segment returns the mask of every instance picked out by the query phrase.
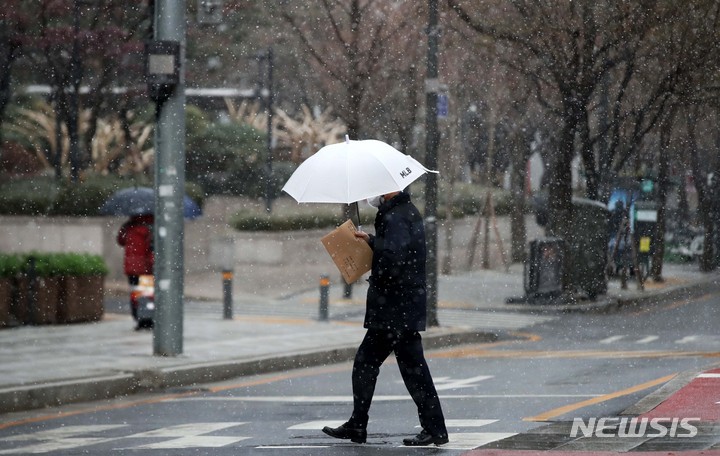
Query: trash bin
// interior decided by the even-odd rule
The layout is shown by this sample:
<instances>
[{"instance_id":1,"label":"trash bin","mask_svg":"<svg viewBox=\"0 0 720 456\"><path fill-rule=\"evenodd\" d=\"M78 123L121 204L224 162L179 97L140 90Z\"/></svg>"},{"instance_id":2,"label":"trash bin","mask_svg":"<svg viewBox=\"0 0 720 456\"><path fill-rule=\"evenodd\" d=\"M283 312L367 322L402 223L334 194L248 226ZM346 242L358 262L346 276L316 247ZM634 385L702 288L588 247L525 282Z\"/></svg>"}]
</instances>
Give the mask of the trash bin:
<instances>
[{"instance_id":1,"label":"trash bin","mask_svg":"<svg viewBox=\"0 0 720 456\"><path fill-rule=\"evenodd\" d=\"M536 303L559 296L562 292L562 281L564 246L563 240L558 238L541 238L530 241L528 256L524 269L524 283L525 295L527 302Z\"/></svg>"}]
</instances>

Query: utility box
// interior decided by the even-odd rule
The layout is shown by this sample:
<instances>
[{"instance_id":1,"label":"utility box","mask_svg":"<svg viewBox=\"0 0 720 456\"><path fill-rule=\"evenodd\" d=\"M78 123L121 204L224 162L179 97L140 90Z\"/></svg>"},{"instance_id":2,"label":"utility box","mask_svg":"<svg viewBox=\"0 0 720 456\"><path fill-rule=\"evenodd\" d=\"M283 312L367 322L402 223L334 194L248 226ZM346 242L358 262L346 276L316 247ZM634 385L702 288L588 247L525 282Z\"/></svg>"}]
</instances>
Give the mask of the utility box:
<instances>
[{"instance_id":1,"label":"utility box","mask_svg":"<svg viewBox=\"0 0 720 456\"><path fill-rule=\"evenodd\" d=\"M572 197L573 213L573 223L570 231L572 235L563 244L565 248L564 254L569 256L570 269L567 274L570 288L577 291L582 291L591 299L607 292L607 281L606 271L608 244L609 211L606 205L598 201L582 198ZM548 204L546 198L536 198L534 203L537 223L542 226L547 228L548 220Z\"/></svg>"},{"instance_id":2,"label":"utility box","mask_svg":"<svg viewBox=\"0 0 720 456\"><path fill-rule=\"evenodd\" d=\"M587 294L590 299L607 292L608 281L606 274L608 239L609 210L605 204L593 200L581 198L573 198L573 217L572 238L568 244L572 258L572 267L569 275L571 283Z\"/></svg>"}]
</instances>

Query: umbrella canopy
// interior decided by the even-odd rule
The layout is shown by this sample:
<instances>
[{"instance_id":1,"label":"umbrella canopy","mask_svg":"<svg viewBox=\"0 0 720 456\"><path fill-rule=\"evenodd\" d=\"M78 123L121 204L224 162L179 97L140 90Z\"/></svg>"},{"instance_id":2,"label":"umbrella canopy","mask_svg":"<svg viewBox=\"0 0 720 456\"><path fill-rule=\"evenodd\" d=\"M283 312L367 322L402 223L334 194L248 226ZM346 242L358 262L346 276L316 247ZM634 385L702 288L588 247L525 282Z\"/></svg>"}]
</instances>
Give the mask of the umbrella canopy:
<instances>
[{"instance_id":1,"label":"umbrella canopy","mask_svg":"<svg viewBox=\"0 0 720 456\"><path fill-rule=\"evenodd\" d=\"M130 216L154 213L155 203L155 193L152 188L144 187L133 187L120 190L116 192L108 198L100 209L101 215L123 215ZM188 219L193 219L199 217L202 213L201 209L192 199L185 195L183 199L183 216Z\"/></svg>"},{"instance_id":2,"label":"umbrella canopy","mask_svg":"<svg viewBox=\"0 0 720 456\"><path fill-rule=\"evenodd\" d=\"M343 203L348 204L376 196L402 190L427 172L438 173L426 168L411 156L402 153L388 144L378 140L364 140L358 141L346 139L345 142L325 146L301 164L286 183L282 189L299 202L330 203Z\"/></svg>"}]
</instances>

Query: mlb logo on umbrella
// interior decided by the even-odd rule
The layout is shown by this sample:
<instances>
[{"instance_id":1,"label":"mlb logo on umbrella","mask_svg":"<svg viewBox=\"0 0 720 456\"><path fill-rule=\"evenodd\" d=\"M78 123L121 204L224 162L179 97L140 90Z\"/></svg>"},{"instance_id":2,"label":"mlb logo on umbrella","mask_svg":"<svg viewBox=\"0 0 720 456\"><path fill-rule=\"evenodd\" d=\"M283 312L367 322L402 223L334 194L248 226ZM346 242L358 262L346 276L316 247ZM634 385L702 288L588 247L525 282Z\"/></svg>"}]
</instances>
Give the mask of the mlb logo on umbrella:
<instances>
[{"instance_id":1,"label":"mlb logo on umbrella","mask_svg":"<svg viewBox=\"0 0 720 456\"><path fill-rule=\"evenodd\" d=\"M401 171L400 174L401 177L404 178L408 176L412 173L411 169L406 167L405 170Z\"/></svg>"}]
</instances>

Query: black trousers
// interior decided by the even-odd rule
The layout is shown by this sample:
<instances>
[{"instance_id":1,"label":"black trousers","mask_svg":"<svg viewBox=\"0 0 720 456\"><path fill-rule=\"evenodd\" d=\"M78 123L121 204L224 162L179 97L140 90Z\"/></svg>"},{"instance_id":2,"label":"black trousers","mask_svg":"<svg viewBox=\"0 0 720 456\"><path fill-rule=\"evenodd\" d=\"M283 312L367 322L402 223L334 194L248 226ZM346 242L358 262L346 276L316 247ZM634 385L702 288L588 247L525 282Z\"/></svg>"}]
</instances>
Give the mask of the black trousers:
<instances>
[{"instance_id":1,"label":"black trousers","mask_svg":"<svg viewBox=\"0 0 720 456\"><path fill-rule=\"evenodd\" d=\"M421 337L418 331L396 331L369 329L357 351L353 365L352 380L354 407L350 423L363 428L367 426L370 406L374 393L380 367L390 354L394 352L405 385L417 407L420 424L426 431L435 436L447 436L445 422L439 399L428 367L424 356Z\"/></svg>"}]
</instances>

